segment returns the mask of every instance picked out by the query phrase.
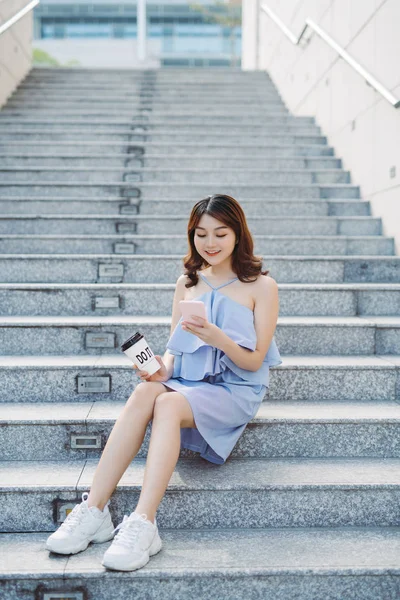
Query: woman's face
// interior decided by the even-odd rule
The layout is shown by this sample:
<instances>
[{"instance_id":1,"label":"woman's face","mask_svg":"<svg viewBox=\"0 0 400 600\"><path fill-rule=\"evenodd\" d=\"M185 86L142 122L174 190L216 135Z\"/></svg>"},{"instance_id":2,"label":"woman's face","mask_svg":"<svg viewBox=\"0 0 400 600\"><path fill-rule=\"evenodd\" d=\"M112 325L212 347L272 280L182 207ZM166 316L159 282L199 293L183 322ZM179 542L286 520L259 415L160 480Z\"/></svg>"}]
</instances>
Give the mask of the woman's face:
<instances>
[{"instance_id":1,"label":"woman's face","mask_svg":"<svg viewBox=\"0 0 400 600\"><path fill-rule=\"evenodd\" d=\"M219 264L230 257L235 247L236 237L234 230L227 226L223 223L210 215L204 214L200 219L194 233L194 242L197 252L211 265ZM217 251L217 253L213 255L208 254L208 251L212 252Z\"/></svg>"}]
</instances>

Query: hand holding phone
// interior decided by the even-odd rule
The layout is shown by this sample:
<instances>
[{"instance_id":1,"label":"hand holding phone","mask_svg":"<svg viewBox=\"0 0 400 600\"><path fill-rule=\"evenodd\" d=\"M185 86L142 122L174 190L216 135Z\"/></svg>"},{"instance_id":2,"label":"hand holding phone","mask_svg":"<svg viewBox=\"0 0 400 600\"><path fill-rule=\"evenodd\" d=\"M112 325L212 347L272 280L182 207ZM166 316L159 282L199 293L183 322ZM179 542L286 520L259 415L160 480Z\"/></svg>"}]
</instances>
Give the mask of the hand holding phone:
<instances>
[{"instance_id":1,"label":"hand holding phone","mask_svg":"<svg viewBox=\"0 0 400 600\"><path fill-rule=\"evenodd\" d=\"M194 325L198 325L198 323L190 319L191 315L198 316L203 318L207 321L207 314L205 305L203 301L195 300L180 300L179 303L179 307L183 316L183 320L190 324Z\"/></svg>"}]
</instances>

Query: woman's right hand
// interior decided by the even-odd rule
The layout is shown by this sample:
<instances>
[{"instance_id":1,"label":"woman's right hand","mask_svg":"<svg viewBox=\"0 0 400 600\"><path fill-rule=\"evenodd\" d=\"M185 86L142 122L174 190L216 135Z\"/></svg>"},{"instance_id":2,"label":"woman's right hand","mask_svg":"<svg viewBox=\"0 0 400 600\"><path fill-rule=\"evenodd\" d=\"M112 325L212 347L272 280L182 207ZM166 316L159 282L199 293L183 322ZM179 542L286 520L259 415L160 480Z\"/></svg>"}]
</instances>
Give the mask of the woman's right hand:
<instances>
[{"instance_id":1,"label":"woman's right hand","mask_svg":"<svg viewBox=\"0 0 400 600\"><path fill-rule=\"evenodd\" d=\"M139 369L136 364L133 365L134 371L135 369L137 376L141 378L141 381L158 382L162 382L166 381L171 378L172 374L167 368L162 359L160 355L155 355L155 357L161 366L161 368L152 375L148 375L147 371Z\"/></svg>"}]
</instances>

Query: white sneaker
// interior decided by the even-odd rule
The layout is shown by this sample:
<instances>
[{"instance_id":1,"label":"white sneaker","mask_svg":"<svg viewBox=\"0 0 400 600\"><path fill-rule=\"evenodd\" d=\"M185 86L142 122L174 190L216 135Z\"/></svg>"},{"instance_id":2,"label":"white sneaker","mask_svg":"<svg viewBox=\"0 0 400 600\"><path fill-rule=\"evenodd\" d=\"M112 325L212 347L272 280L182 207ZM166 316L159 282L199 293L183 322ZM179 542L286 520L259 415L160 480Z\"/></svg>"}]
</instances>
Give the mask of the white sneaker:
<instances>
[{"instance_id":1,"label":"white sneaker","mask_svg":"<svg viewBox=\"0 0 400 600\"><path fill-rule=\"evenodd\" d=\"M56 553L65 554L74 554L86 549L90 542L99 543L109 541L114 536L114 528L108 507L109 500L102 512L96 507L88 507L87 497L90 495L85 491L82 495L82 502L76 505L56 531L50 535L46 542L46 549Z\"/></svg>"},{"instance_id":2,"label":"white sneaker","mask_svg":"<svg viewBox=\"0 0 400 600\"><path fill-rule=\"evenodd\" d=\"M126 571L134 570L144 566L149 561L149 557L159 552L162 547L162 542L158 532L156 518L154 524L148 519L146 514L140 514L133 512L130 516L124 515L123 520L114 531L121 530L116 536L112 543L103 556L102 565L110 569Z\"/></svg>"}]
</instances>

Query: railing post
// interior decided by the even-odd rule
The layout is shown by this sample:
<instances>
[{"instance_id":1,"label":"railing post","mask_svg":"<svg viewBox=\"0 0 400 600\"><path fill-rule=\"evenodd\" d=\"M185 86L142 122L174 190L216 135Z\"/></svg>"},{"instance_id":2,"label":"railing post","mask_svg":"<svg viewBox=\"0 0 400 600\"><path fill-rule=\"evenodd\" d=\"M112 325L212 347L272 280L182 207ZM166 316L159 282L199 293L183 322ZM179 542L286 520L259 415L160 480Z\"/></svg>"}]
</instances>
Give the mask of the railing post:
<instances>
[{"instance_id":1,"label":"railing post","mask_svg":"<svg viewBox=\"0 0 400 600\"><path fill-rule=\"evenodd\" d=\"M260 28L261 4L261 0L256 0L256 24L255 47L255 64L256 70L260 70Z\"/></svg>"},{"instance_id":2,"label":"railing post","mask_svg":"<svg viewBox=\"0 0 400 600\"><path fill-rule=\"evenodd\" d=\"M146 4L146 0L137 0L137 56L139 61L142 62L146 60L146 48L147 26Z\"/></svg>"}]
</instances>

